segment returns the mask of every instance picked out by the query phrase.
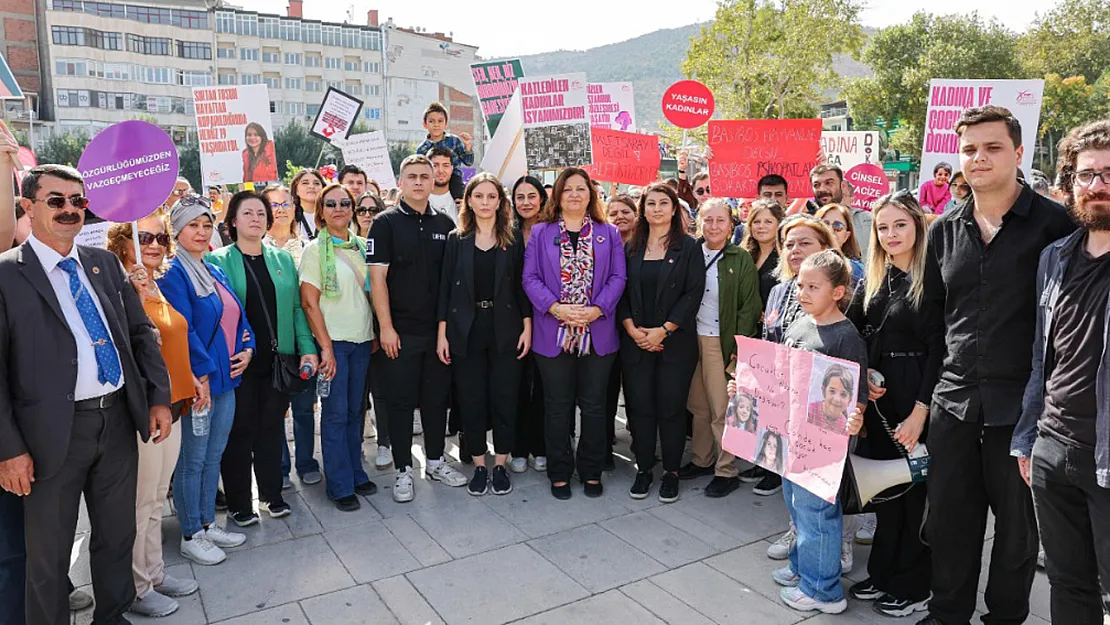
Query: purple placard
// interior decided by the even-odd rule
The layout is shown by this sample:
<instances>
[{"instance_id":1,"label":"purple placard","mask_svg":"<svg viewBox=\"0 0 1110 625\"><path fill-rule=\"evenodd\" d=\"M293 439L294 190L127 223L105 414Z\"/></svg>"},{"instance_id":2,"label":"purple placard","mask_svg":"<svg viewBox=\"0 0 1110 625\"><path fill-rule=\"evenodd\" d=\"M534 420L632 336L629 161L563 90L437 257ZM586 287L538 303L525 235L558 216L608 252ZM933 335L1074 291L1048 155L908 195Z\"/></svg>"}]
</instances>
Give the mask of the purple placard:
<instances>
[{"instance_id":1,"label":"purple placard","mask_svg":"<svg viewBox=\"0 0 1110 625\"><path fill-rule=\"evenodd\" d=\"M475 176L477 172L477 168L464 166L460 168L463 184L468 184L471 179Z\"/></svg>"},{"instance_id":2,"label":"purple placard","mask_svg":"<svg viewBox=\"0 0 1110 625\"><path fill-rule=\"evenodd\" d=\"M179 170L178 154L172 139L157 126L143 121L134 120L115 124L97 134L87 146L80 158L78 168L84 178L85 192L90 202L90 210L98 216L108 221L123 222L133 221L149 215L165 202L173 189Z\"/></svg>"}]
</instances>

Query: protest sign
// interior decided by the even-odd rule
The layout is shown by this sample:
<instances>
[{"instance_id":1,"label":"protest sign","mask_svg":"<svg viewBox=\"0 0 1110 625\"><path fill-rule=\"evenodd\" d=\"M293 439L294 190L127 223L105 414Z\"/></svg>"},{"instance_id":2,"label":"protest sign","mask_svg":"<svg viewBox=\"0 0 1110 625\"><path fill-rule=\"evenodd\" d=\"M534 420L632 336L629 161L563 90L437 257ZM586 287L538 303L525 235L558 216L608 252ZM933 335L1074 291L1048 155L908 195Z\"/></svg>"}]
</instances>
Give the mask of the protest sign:
<instances>
[{"instance_id":1,"label":"protest sign","mask_svg":"<svg viewBox=\"0 0 1110 625\"><path fill-rule=\"evenodd\" d=\"M1025 148L1020 166L1026 173L1032 168L1043 95L1043 80L980 80L932 79L930 83L924 142L921 160L922 179L931 178L934 166L940 162L948 162L956 171L960 170L958 143L954 128L963 111L969 108L993 105L1007 108L1020 123L1022 128L1022 142Z\"/></svg>"},{"instance_id":2,"label":"protest sign","mask_svg":"<svg viewBox=\"0 0 1110 625\"><path fill-rule=\"evenodd\" d=\"M715 106L715 100L711 91L703 84L694 80L684 80L675 83L668 88L664 94L662 102L662 108L665 116L671 123L680 128L687 129L697 128L706 123L712 116Z\"/></svg>"},{"instance_id":3,"label":"protest sign","mask_svg":"<svg viewBox=\"0 0 1110 625\"><path fill-rule=\"evenodd\" d=\"M342 151L345 163L359 166L366 172L368 179L373 180L383 189L392 189L398 186L392 166L384 133L380 131L373 131L354 135L345 140L338 139L332 142Z\"/></svg>"},{"instance_id":4,"label":"protest sign","mask_svg":"<svg viewBox=\"0 0 1110 625\"><path fill-rule=\"evenodd\" d=\"M3 54L0 52L0 100L9 99L19 100L23 99L24 95L5 59Z\"/></svg>"},{"instance_id":5,"label":"protest sign","mask_svg":"<svg viewBox=\"0 0 1110 625\"><path fill-rule=\"evenodd\" d=\"M311 134L329 141L335 138L348 138L355 122L363 105L362 101L330 86L323 99L319 110L310 130Z\"/></svg>"},{"instance_id":6,"label":"protest sign","mask_svg":"<svg viewBox=\"0 0 1110 625\"><path fill-rule=\"evenodd\" d=\"M478 63L471 64L471 72L482 111L490 136L494 136L503 115L518 85L519 80L524 77L520 59L510 59L501 61Z\"/></svg>"},{"instance_id":7,"label":"protest sign","mask_svg":"<svg viewBox=\"0 0 1110 625\"><path fill-rule=\"evenodd\" d=\"M95 222L86 222L73 241L77 245L105 249L107 244L107 232L113 222L100 220Z\"/></svg>"},{"instance_id":8,"label":"protest sign","mask_svg":"<svg viewBox=\"0 0 1110 625\"><path fill-rule=\"evenodd\" d=\"M721 446L731 453L782 476L830 503L836 500L848 448L847 419L856 402L860 375L859 364L765 341L737 336L736 394L730 399Z\"/></svg>"},{"instance_id":9,"label":"protest sign","mask_svg":"<svg viewBox=\"0 0 1110 625\"><path fill-rule=\"evenodd\" d=\"M890 182L885 172L879 165L871 163L861 163L845 171L845 179L854 187L852 208L870 211L872 207L872 203L883 195L890 192Z\"/></svg>"},{"instance_id":10,"label":"protest sign","mask_svg":"<svg viewBox=\"0 0 1110 625\"><path fill-rule=\"evenodd\" d=\"M709 121L708 143L713 155L709 163L714 195L724 197L757 197L757 181L766 174L777 174L786 178L791 197L807 197L813 192L808 173L819 161L822 123L820 119L774 119L770 120L755 120Z\"/></svg>"},{"instance_id":11,"label":"protest sign","mask_svg":"<svg viewBox=\"0 0 1110 625\"><path fill-rule=\"evenodd\" d=\"M222 185L244 182L260 183L278 180L278 170L269 105L268 90L265 85L231 87L203 87L194 89L194 97L201 158L201 172L204 185Z\"/></svg>"},{"instance_id":12,"label":"protest sign","mask_svg":"<svg viewBox=\"0 0 1110 625\"><path fill-rule=\"evenodd\" d=\"M608 182L635 185L646 185L656 179L660 164L659 142L657 136L636 134L601 128L592 128L593 165L585 167L593 179Z\"/></svg>"},{"instance_id":13,"label":"protest sign","mask_svg":"<svg viewBox=\"0 0 1110 625\"><path fill-rule=\"evenodd\" d=\"M592 163L590 126L589 121L586 77L584 73L570 73L564 74L527 78L519 82L528 169L548 169L571 166L583 166Z\"/></svg>"},{"instance_id":14,"label":"protest sign","mask_svg":"<svg viewBox=\"0 0 1110 625\"><path fill-rule=\"evenodd\" d=\"M821 144L826 164L839 167L843 171L847 171L857 165L864 163L878 164L881 160L880 141L879 131L823 131L821 135Z\"/></svg>"},{"instance_id":15,"label":"protest sign","mask_svg":"<svg viewBox=\"0 0 1110 625\"><path fill-rule=\"evenodd\" d=\"M521 106L521 94L519 88L513 95L498 125L497 131L488 144L481 165L481 169L493 173L505 186L511 186L519 178L528 172L524 141L523 120Z\"/></svg>"},{"instance_id":16,"label":"protest sign","mask_svg":"<svg viewBox=\"0 0 1110 625\"><path fill-rule=\"evenodd\" d=\"M464 166L460 168L461 175L462 179L464 185L468 184L470 180L474 178L478 171L477 168Z\"/></svg>"},{"instance_id":17,"label":"protest sign","mask_svg":"<svg viewBox=\"0 0 1110 625\"><path fill-rule=\"evenodd\" d=\"M78 167L84 180L85 195L90 201L89 209L100 218L115 222L128 222L147 216L160 206L170 194L176 181L179 166L177 150L171 138L157 126L143 121L132 120L115 124L97 134L87 145L79 160Z\"/></svg>"},{"instance_id":18,"label":"protest sign","mask_svg":"<svg viewBox=\"0 0 1110 625\"><path fill-rule=\"evenodd\" d=\"M635 119L634 90L631 82L610 82L608 83L589 83L588 88L588 97L591 126L595 128L603 128L628 132L635 130Z\"/></svg>"}]
</instances>

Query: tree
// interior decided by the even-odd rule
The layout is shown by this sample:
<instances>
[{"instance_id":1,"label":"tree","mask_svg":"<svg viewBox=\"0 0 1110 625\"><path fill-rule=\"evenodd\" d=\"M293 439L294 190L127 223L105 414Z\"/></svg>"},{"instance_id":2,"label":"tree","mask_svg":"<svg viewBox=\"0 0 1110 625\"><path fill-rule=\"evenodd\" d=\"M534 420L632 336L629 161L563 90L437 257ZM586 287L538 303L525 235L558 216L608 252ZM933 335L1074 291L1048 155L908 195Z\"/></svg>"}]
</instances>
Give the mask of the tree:
<instances>
[{"instance_id":1,"label":"tree","mask_svg":"<svg viewBox=\"0 0 1110 625\"><path fill-rule=\"evenodd\" d=\"M202 179L200 163L200 156L199 143L195 138L178 148L179 162L179 176L188 179L193 189L198 190L202 189Z\"/></svg>"},{"instance_id":2,"label":"tree","mask_svg":"<svg viewBox=\"0 0 1110 625\"><path fill-rule=\"evenodd\" d=\"M90 139L89 135L83 131L76 132L60 132L52 135L44 141L41 141L36 156L39 164L60 164L76 167L84 150Z\"/></svg>"},{"instance_id":3,"label":"tree","mask_svg":"<svg viewBox=\"0 0 1110 625\"><path fill-rule=\"evenodd\" d=\"M400 171L400 164L406 157L415 153L416 147L412 143L406 142L391 142L388 146L390 160L393 171L398 175Z\"/></svg>"},{"instance_id":4,"label":"tree","mask_svg":"<svg viewBox=\"0 0 1110 625\"><path fill-rule=\"evenodd\" d=\"M1027 32L1020 39L1021 60L1030 76L1043 76L1051 73L1066 77L1083 76L1089 84L1094 84L1103 72L1110 68L1110 0L1060 0L1055 7L1043 15L1038 15Z\"/></svg>"},{"instance_id":5,"label":"tree","mask_svg":"<svg viewBox=\"0 0 1110 625\"><path fill-rule=\"evenodd\" d=\"M296 121L290 121L287 125L276 130L274 134L275 147L279 162L279 176L284 180L287 176L290 164L303 167L315 167L317 163L324 164L330 163L339 165L342 161L342 156L339 150L330 144L310 134L307 128Z\"/></svg>"},{"instance_id":6,"label":"tree","mask_svg":"<svg viewBox=\"0 0 1110 625\"><path fill-rule=\"evenodd\" d=\"M889 135L891 146L917 160L920 155L924 135L929 81L934 78L995 79L1019 78L1024 74L1018 58L1017 36L995 20L985 21L977 14L937 16L918 11L907 23L885 28L872 37L863 54L863 59L874 71L873 76L855 79L848 84L845 93L851 115L858 129L890 129L898 121L899 130Z\"/></svg>"},{"instance_id":7,"label":"tree","mask_svg":"<svg viewBox=\"0 0 1110 625\"><path fill-rule=\"evenodd\" d=\"M1096 86L1088 83L1084 76L1075 76L1064 78L1057 74L1049 74L1044 77L1045 81L1038 138L1038 150L1035 158L1038 168L1045 172L1053 172L1055 168L1057 143L1073 128L1105 116L1109 109L1105 83L1110 83L1110 79L1105 80L1103 85Z\"/></svg>"}]
</instances>

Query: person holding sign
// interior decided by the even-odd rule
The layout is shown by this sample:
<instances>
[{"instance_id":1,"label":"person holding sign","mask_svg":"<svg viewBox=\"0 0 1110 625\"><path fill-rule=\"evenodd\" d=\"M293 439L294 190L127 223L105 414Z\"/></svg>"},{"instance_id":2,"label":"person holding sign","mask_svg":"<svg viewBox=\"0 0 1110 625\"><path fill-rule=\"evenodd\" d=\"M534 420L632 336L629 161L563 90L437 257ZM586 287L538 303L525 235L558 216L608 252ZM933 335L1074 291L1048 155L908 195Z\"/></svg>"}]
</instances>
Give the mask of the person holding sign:
<instances>
[{"instance_id":1,"label":"person holding sign","mask_svg":"<svg viewBox=\"0 0 1110 625\"><path fill-rule=\"evenodd\" d=\"M652 482L657 436L662 448L663 472L658 497L662 503L672 503L679 498L679 473L686 432L685 406L698 357L697 319L699 306L706 287L706 264L696 240L686 234L677 193L667 184L655 183L648 187L641 198L640 214L634 234L626 249L627 285L616 314L626 332L621 337L620 355L629 418L632 423L633 443L637 464L637 473L629 495L634 499L646 499Z\"/></svg>"},{"instance_id":2,"label":"person holding sign","mask_svg":"<svg viewBox=\"0 0 1110 625\"><path fill-rule=\"evenodd\" d=\"M243 181L261 183L278 180L278 171L274 145L262 125L256 122L249 122L245 129L245 143L247 147L243 151L242 155L243 165Z\"/></svg>"}]
</instances>

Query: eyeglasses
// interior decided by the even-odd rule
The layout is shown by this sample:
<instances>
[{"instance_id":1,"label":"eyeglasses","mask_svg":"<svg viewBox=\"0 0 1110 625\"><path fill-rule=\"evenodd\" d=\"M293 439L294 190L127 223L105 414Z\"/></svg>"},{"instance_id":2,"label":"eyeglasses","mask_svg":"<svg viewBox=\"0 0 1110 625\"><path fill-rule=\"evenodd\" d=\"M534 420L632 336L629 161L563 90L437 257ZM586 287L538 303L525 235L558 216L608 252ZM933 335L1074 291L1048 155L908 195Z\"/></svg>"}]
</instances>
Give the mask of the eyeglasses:
<instances>
[{"instance_id":1,"label":"eyeglasses","mask_svg":"<svg viewBox=\"0 0 1110 625\"><path fill-rule=\"evenodd\" d=\"M334 209L338 206L340 208L349 210L353 206L353 202L349 199L343 199L338 201L334 200L324 200L324 207L328 209Z\"/></svg>"},{"instance_id":2,"label":"eyeglasses","mask_svg":"<svg viewBox=\"0 0 1110 625\"><path fill-rule=\"evenodd\" d=\"M355 215L364 215L369 214L376 215L383 211L377 208L364 207L360 207L355 210Z\"/></svg>"},{"instance_id":3,"label":"eyeglasses","mask_svg":"<svg viewBox=\"0 0 1110 625\"><path fill-rule=\"evenodd\" d=\"M1084 187L1092 185L1096 177L1100 178L1104 186L1105 185L1110 186L1110 170L1105 170L1098 172L1087 170L1086 170L1075 173L1075 178L1076 183Z\"/></svg>"},{"instance_id":4,"label":"eyeglasses","mask_svg":"<svg viewBox=\"0 0 1110 625\"><path fill-rule=\"evenodd\" d=\"M276 210L277 209L282 209L289 210L293 205L291 202L287 201L286 202L276 203L271 202L271 208Z\"/></svg>"},{"instance_id":5,"label":"eyeglasses","mask_svg":"<svg viewBox=\"0 0 1110 625\"><path fill-rule=\"evenodd\" d=\"M844 223L840 222L824 222L826 226L832 229L834 232L839 233L845 231L847 227Z\"/></svg>"},{"instance_id":6,"label":"eyeglasses","mask_svg":"<svg viewBox=\"0 0 1110 625\"><path fill-rule=\"evenodd\" d=\"M162 233L155 234L150 232L140 231L138 234L138 238L140 245L146 246L156 242L163 247L169 247L170 242L170 238L168 234Z\"/></svg>"},{"instance_id":7,"label":"eyeglasses","mask_svg":"<svg viewBox=\"0 0 1110 625\"><path fill-rule=\"evenodd\" d=\"M694 193L699 196L706 195L710 195L710 189L707 185L707 187L699 187L694 189Z\"/></svg>"},{"instance_id":8,"label":"eyeglasses","mask_svg":"<svg viewBox=\"0 0 1110 625\"><path fill-rule=\"evenodd\" d=\"M85 210L89 205L89 200L85 197L81 195L75 195L67 197L57 195L51 196L44 199L34 199L33 202L41 202L45 204L50 208L54 210L59 210L63 209L67 202L76 209Z\"/></svg>"},{"instance_id":9,"label":"eyeglasses","mask_svg":"<svg viewBox=\"0 0 1110 625\"><path fill-rule=\"evenodd\" d=\"M172 195L179 197L183 196L187 191L187 189L175 189L172 191Z\"/></svg>"}]
</instances>

